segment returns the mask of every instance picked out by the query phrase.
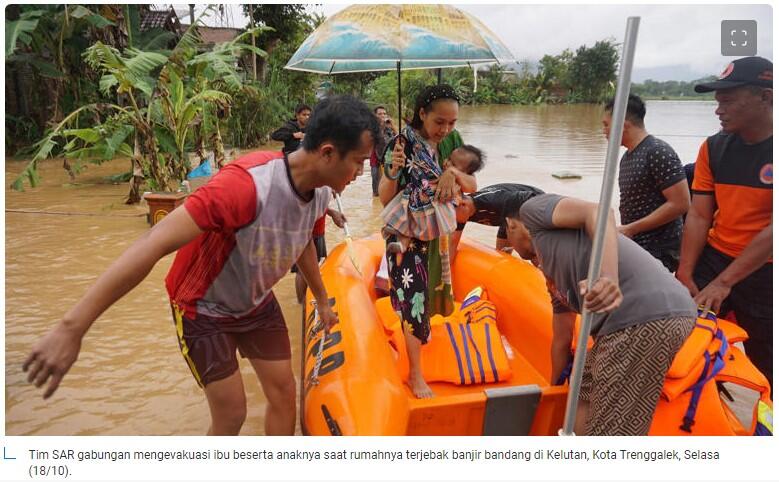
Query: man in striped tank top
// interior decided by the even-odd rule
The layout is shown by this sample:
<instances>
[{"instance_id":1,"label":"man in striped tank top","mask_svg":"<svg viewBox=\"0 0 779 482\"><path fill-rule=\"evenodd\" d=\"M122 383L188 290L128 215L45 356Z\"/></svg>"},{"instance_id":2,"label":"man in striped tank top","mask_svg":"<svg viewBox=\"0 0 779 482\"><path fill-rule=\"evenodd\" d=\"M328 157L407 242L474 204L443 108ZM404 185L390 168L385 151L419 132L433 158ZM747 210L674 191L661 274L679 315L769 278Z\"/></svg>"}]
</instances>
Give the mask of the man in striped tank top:
<instances>
[{"instance_id":1,"label":"man in striped tank top","mask_svg":"<svg viewBox=\"0 0 779 482\"><path fill-rule=\"evenodd\" d=\"M277 152L256 152L240 158L221 170L210 182L191 195L182 208L173 211L123 253L49 333L36 342L23 368L29 371L28 380L39 388L48 382L43 397L50 397L78 356L82 338L99 315L143 280L160 258L174 251L178 252L166 279L181 352L197 383L203 388L211 413L210 435L238 434L246 417L246 398L235 349L252 364L268 401L265 417L265 434L293 435L295 424L295 389L287 327L271 288L297 263L318 304L320 317L327 329L337 322L319 272L312 231L315 221L325 213L333 191L340 192L359 175L379 136L379 124L370 109L358 99L346 96L325 99L317 105L309 121L303 147L287 155Z\"/></svg>"}]
</instances>

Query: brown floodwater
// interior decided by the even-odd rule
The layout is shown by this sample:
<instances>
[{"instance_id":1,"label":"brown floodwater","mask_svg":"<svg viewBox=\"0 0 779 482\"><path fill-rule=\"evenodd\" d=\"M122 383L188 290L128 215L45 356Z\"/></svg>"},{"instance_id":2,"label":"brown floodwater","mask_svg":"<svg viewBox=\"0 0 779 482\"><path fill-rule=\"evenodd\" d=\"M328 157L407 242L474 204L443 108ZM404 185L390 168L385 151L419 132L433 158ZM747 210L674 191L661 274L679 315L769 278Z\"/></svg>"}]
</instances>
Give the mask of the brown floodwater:
<instances>
[{"instance_id":1,"label":"brown floodwater","mask_svg":"<svg viewBox=\"0 0 779 482\"><path fill-rule=\"evenodd\" d=\"M48 331L120 253L147 229L145 207L123 205L127 185L110 184L105 177L129 170L128 160L117 160L88 168L72 182L57 160L41 163L42 186L19 193L7 187L24 167L24 161L6 160L6 244L6 304L5 323L6 435L197 435L206 433L209 423L208 406L179 352L163 281L174 255L162 259L143 283L108 310L97 321L84 339L80 356L51 400L42 401L41 392L28 384L20 366L35 340ZM601 108L597 106L466 106L461 110L458 128L466 141L483 149L487 155L486 168L477 176L480 187L503 181L533 184L545 190L598 201L606 142L601 133ZM700 143L718 128L713 102L648 102L647 130L670 143L685 163L694 161ZM380 203L371 197L369 168L343 193L344 208L355 238L375 233L379 228ZM296 377L300 367L300 308L295 301L293 277L288 275L274 288L289 326ZM240 364L248 396L248 416L241 434L262 434L265 399L250 365ZM496 228L469 224L465 234L492 246ZM342 241L344 235L328 220L326 240L329 248ZM571 170L583 175L581 180L557 180L550 175L559 170Z\"/></svg>"}]
</instances>

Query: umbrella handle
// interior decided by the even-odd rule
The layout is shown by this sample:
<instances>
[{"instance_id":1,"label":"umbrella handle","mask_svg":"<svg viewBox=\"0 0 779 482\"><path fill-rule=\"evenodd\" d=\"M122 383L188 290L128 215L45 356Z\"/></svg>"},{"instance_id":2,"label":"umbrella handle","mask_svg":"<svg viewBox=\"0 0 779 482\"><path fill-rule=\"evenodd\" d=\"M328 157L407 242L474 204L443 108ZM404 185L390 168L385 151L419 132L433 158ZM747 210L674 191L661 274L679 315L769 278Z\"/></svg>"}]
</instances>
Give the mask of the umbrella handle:
<instances>
[{"instance_id":1,"label":"umbrella handle","mask_svg":"<svg viewBox=\"0 0 779 482\"><path fill-rule=\"evenodd\" d=\"M394 176L390 174L391 163L386 162L387 153L393 150L398 140L402 139L403 143L407 146L409 146L409 141L407 137L401 133L395 136L388 142L383 151L380 161L383 166L384 174L391 180L396 180L401 176L402 169ZM404 154L405 152L405 147L404 148Z\"/></svg>"}]
</instances>

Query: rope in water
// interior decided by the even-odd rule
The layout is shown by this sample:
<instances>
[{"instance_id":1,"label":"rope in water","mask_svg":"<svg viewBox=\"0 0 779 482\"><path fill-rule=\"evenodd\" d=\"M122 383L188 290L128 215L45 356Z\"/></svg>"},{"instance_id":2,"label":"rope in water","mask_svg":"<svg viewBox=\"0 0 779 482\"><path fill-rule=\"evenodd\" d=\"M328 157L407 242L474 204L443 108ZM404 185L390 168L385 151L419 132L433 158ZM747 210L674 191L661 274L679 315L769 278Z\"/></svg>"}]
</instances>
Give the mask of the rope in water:
<instances>
[{"instance_id":1,"label":"rope in water","mask_svg":"<svg viewBox=\"0 0 779 482\"><path fill-rule=\"evenodd\" d=\"M25 209L6 209L5 212L8 213L37 214L48 215L71 216L80 216L103 217L139 217L146 216L146 213L129 214L125 213L106 214L102 213L67 212L59 211L49 211Z\"/></svg>"},{"instance_id":2,"label":"rope in water","mask_svg":"<svg viewBox=\"0 0 779 482\"><path fill-rule=\"evenodd\" d=\"M323 356L323 352L326 335L324 328L324 326L318 326L322 323L319 317L316 300L311 301L314 311L314 323L312 329L312 336L315 335L317 330L321 331L322 335L319 344L314 367L309 378L309 383L313 386L319 385L318 375L322 364Z\"/></svg>"}]
</instances>

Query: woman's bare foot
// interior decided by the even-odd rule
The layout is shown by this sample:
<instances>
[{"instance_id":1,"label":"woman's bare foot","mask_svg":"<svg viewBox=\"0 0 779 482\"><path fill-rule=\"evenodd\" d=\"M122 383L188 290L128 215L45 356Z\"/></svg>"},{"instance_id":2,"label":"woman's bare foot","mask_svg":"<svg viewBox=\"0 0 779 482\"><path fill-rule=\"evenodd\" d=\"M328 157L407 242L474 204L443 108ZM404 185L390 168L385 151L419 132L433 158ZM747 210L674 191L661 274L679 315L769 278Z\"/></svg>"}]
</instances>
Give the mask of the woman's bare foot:
<instances>
[{"instance_id":1,"label":"woman's bare foot","mask_svg":"<svg viewBox=\"0 0 779 482\"><path fill-rule=\"evenodd\" d=\"M417 375L409 374L408 384L409 386L415 396L420 399L433 398L434 394L432 390L421 375Z\"/></svg>"},{"instance_id":2,"label":"woman's bare foot","mask_svg":"<svg viewBox=\"0 0 779 482\"><path fill-rule=\"evenodd\" d=\"M407 383L413 393L419 399L431 398L435 395L424 379L421 368L421 350L422 344L421 340L414 335L410 324L404 321L403 323L404 329L404 335L409 364L409 374Z\"/></svg>"}]
</instances>

